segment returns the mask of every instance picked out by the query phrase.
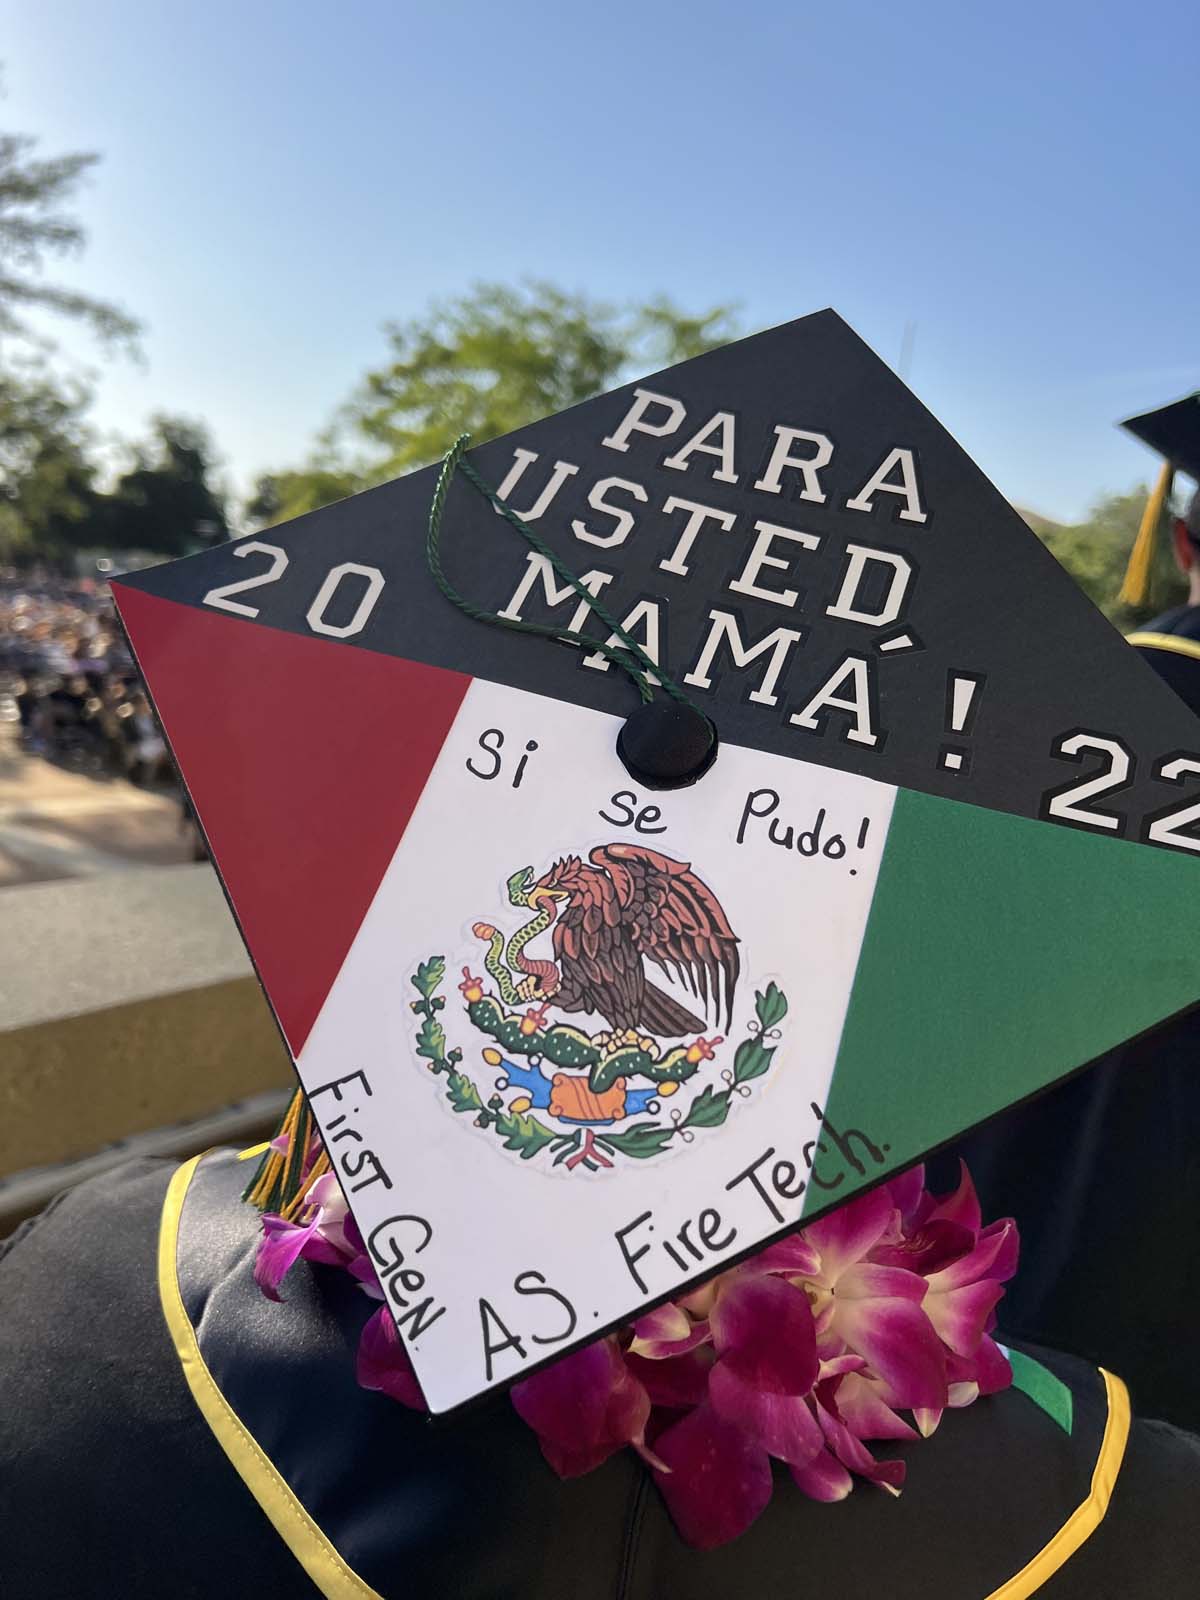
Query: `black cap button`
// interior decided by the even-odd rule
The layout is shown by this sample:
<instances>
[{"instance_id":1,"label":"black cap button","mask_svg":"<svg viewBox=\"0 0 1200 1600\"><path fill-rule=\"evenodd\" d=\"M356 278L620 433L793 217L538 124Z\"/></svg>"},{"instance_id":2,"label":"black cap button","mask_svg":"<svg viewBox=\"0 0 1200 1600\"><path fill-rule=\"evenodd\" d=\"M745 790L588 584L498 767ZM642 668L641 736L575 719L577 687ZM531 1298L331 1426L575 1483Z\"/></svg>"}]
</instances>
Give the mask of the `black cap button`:
<instances>
[{"instance_id":1,"label":"black cap button","mask_svg":"<svg viewBox=\"0 0 1200 1600\"><path fill-rule=\"evenodd\" d=\"M691 706L662 698L642 705L627 718L617 739L617 753L633 780L647 789L673 789L691 785L706 773L716 758L719 743L716 728L710 720Z\"/></svg>"}]
</instances>

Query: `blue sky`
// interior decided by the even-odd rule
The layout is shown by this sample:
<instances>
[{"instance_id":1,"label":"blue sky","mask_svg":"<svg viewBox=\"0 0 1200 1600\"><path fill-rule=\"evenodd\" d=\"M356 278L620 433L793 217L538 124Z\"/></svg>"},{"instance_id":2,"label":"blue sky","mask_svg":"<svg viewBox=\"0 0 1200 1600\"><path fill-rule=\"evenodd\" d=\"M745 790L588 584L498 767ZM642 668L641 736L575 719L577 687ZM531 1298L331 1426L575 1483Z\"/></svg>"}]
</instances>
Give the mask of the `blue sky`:
<instances>
[{"instance_id":1,"label":"blue sky","mask_svg":"<svg viewBox=\"0 0 1200 1600\"><path fill-rule=\"evenodd\" d=\"M303 459L313 435L385 346L380 325L479 280L535 275L615 299L665 291L690 308L737 300L747 330L833 304L893 366L910 323L916 324L910 383L1011 499L1054 516L1076 518L1099 490L1125 488L1154 470L1148 452L1113 429L1114 420L1200 387L1200 9L1193 3L914 3L548 5L304 0L113 0L0 0L5 82L0 124L40 136L47 152L86 147L105 156L82 202L91 244L60 276L123 303L147 322L146 367L100 362L85 336L62 331L62 357L98 366L98 421L106 429L134 435L154 408L207 418L235 482Z\"/></svg>"}]
</instances>

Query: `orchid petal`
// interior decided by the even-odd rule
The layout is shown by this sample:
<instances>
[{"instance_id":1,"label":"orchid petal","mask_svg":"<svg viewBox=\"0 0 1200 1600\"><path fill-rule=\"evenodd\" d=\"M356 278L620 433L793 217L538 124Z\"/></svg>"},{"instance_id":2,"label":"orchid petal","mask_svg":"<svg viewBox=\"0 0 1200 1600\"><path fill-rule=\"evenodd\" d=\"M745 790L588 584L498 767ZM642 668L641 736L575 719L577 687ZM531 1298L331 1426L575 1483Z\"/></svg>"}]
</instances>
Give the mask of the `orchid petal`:
<instances>
[{"instance_id":1,"label":"orchid petal","mask_svg":"<svg viewBox=\"0 0 1200 1600\"><path fill-rule=\"evenodd\" d=\"M724 1360L719 1360L713 1368L709 1380L709 1400L717 1414L740 1427L754 1442L771 1455L790 1463L801 1464L811 1459L822 1447L822 1435L805 1399L801 1396L766 1393L742 1377Z\"/></svg>"},{"instance_id":2,"label":"orchid petal","mask_svg":"<svg viewBox=\"0 0 1200 1600\"><path fill-rule=\"evenodd\" d=\"M849 1268L839 1277L835 1292L835 1302L864 1299L899 1299L920 1304L926 1296L926 1280L920 1275L904 1268L863 1262Z\"/></svg>"},{"instance_id":3,"label":"orchid petal","mask_svg":"<svg viewBox=\"0 0 1200 1600\"><path fill-rule=\"evenodd\" d=\"M1006 1280L1015 1268L1017 1245L1016 1224L1010 1222L980 1235L973 1248L957 1260L928 1275L931 1292L935 1293L977 1282L985 1276L998 1282Z\"/></svg>"},{"instance_id":4,"label":"orchid petal","mask_svg":"<svg viewBox=\"0 0 1200 1600\"><path fill-rule=\"evenodd\" d=\"M856 1435L845 1424L833 1408L825 1404L818 1398L815 1403L818 1422L829 1446L839 1461L852 1472L865 1477L894 1494L898 1494L905 1478L905 1464L898 1460L877 1460Z\"/></svg>"},{"instance_id":5,"label":"orchid petal","mask_svg":"<svg viewBox=\"0 0 1200 1600\"><path fill-rule=\"evenodd\" d=\"M799 1234L793 1234L768 1246L747 1262L745 1267L753 1271L803 1277L815 1277L820 1270L821 1263L819 1254L815 1247Z\"/></svg>"},{"instance_id":6,"label":"orchid petal","mask_svg":"<svg viewBox=\"0 0 1200 1600\"><path fill-rule=\"evenodd\" d=\"M312 1227L312 1231L301 1246L300 1253L304 1259L317 1264L339 1266L345 1265L347 1258L346 1253L334 1242L323 1235L319 1218L315 1218Z\"/></svg>"},{"instance_id":7,"label":"orchid petal","mask_svg":"<svg viewBox=\"0 0 1200 1600\"><path fill-rule=\"evenodd\" d=\"M277 1288L315 1234L315 1222L302 1227L275 1214L266 1213L261 1217L262 1237L257 1247L253 1272L254 1280L267 1298L278 1302L281 1298Z\"/></svg>"},{"instance_id":8,"label":"orchid petal","mask_svg":"<svg viewBox=\"0 0 1200 1600\"><path fill-rule=\"evenodd\" d=\"M761 1391L778 1394L805 1395L816 1380L818 1365L813 1318L805 1292L776 1277L740 1278L729 1283L714 1306L709 1321L717 1354L745 1381Z\"/></svg>"},{"instance_id":9,"label":"orchid petal","mask_svg":"<svg viewBox=\"0 0 1200 1600\"><path fill-rule=\"evenodd\" d=\"M711 1336L708 1324L703 1321L693 1323L685 1311L675 1304L667 1303L637 1319L633 1325L634 1337L629 1347L631 1353L653 1360L668 1358L685 1353L709 1341Z\"/></svg>"},{"instance_id":10,"label":"orchid petal","mask_svg":"<svg viewBox=\"0 0 1200 1600\"><path fill-rule=\"evenodd\" d=\"M626 1366L647 1391L651 1404L656 1407L683 1408L700 1404L707 1397L709 1373L712 1367L711 1351L698 1349L669 1359L646 1359L630 1351L625 1356Z\"/></svg>"},{"instance_id":11,"label":"orchid petal","mask_svg":"<svg viewBox=\"0 0 1200 1600\"><path fill-rule=\"evenodd\" d=\"M631 1447L647 1466L657 1472L664 1472L669 1473L671 1469L644 1441L635 1439L631 1443Z\"/></svg>"},{"instance_id":12,"label":"orchid petal","mask_svg":"<svg viewBox=\"0 0 1200 1600\"><path fill-rule=\"evenodd\" d=\"M921 1196L914 1211L904 1219L907 1232L915 1232L924 1228L930 1220L936 1204L934 1197L926 1190Z\"/></svg>"},{"instance_id":13,"label":"orchid petal","mask_svg":"<svg viewBox=\"0 0 1200 1600\"><path fill-rule=\"evenodd\" d=\"M943 1408L939 1407L927 1408L918 1407L913 1409L914 1420L920 1433L923 1438L929 1438L936 1430L943 1414Z\"/></svg>"},{"instance_id":14,"label":"orchid petal","mask_svg":"<svg viewBox=\"0 0 1200 1600\"><path fill-rule=\"evenodd\" d=\"M634 1339L629 1346L630 1352L650 1360L671 1359L711 1342L711 1333L708 1323L700 1322L692 1327L686 1338L672 1341Z\"/></svg>"},{"instance_id":15,"label":"orchid petal","mask_svg":"<svg viewBox=\"0 0 1200 1600\"><path fill-rule=\"evenodd\" d=\"M692 1328L692 1322L687 1313L674 1303L667 1302L637 1318L633 1324L635 1340L655 1342L677 1341L687 1338Z\"/></svg>"},{"instance_id":16,"label":"orchid petal","mask_svg":"<svg viewBox=\"0 0 1200 1600\"><path fill-rule=\"evenodd\" d=\"M851 1348L866 1358L875 1374L887 1385L895 1404L905 1407L943 1407L947 1395L941 1344L924 1310L909 1300L893 1299L850 1300L839 1307L838 1328Z\"/></svg>"},{"instance_id":17,"label":"orchid petal","mask_svg":"<svg viewBox=\"0 0 1200 1600\"><path fill-rule=\"evenodd\" d=\"M569 1446L586 1446L603 1435L605 1418L611 1394L619 1381L623 1365L613 1340L605 1338L583 1347L516 1384L510 1392L513 1403L521 1418L541 1436Z\"/></svg>"},{"instance_id":18,"label":"orchid petal","mask_svg":"<svg viewBox=\"0 0 1200 1600\"><path fill-rule=\"evenodd\" d=\"M418 1381L402 1344L390 1310L385 1306L380 1306L363 1327L357 1354L357 1381L362 1388L383 1393L409 1407L424 1412L428 1409Z\"/></svg>"},{"instance_id":19,"label":"orchid petal","mask_svg":"<svg viewBox=\"0 0 1200 1600\"><path fill-rule=\"evenodd\" d=\"M708 1406L700 1406L672 1425L656 1441L655 1450L669 1470L655 1473L655 1479L682 1539L696 1549L712 1549L741 1535L764 1510L772 1494L772 1474L769 1456L739 1428L716 1415Z\"/></svg>"},{"instance_id":20,"label":"orchid petal","mask_svg":"<svg viewBox=\"0 0 1200 1600\"><path fill-rule=\"evenodd\" d=\"M364 1252L343 1263L345 1270L358 1281L361 1288L373 1298L384 1299L384 1292L379 1282L374 1264Z\"/></svg>"},{"instance_id":21,"label":"orchid petal","mask_svg":"<svg viewBox=\"0 0 1200 1600\"><path fill-rule=\"evenodd\" d=\"M812 1460L800 1466L791 1465L790 1470L797 1485L806 1496L819 1502L832 1503L845 1499L853 1489L853 1479L848 1471L827 1449L823 1448Z\"/></svg>"},{"instance_id":22,"label":"orchid petal","mask_svg":"<svg viewBox=\"0 0 1200 1600\"><path fill-rule=\"evenodd\" d=\"M928 1222L920 1229L903 1236L895 1243L880 1242L870 1253L870 1262L904 1268L924 1275L937 1271L970 1252L976 1243L975 1234L961 1225L947 1220Z\"/></svg>"},{"instance_id":23,"label":"orchid petal","mask_svg":"<svg viewBox=\"0 0 1200 1600\"><path fill-rule=\"evenodd\" d=\"M976 1378L975 1368L976 1364L974 1355L964 1356L947 1348L945 1350L945 1372L948 1385L964 1382L973 1382Z\"/></svg>"},{"instance_id":24,"label":"orchid petal","mask_svg":"<svg viewBox=\"0 0 1200 1600\"><path fill-rule=\"evenodd\" d=\"M650 1400L644 1387L620 1360L620 1376L612 1391L606 1412L605 1427L609 1436L619 1446L625 1444L641 1445L650 1415Z\"/></svg>"},{"instance_id":25,"label":"orchid petal","mask_svg":"<svg viewBox=\"0 0 1200 1600\"><path fill-rule=\"evenodd\" d=\"M863 1357L850 1353L846 1353L834 1357L821 1359L818 1376L818 1382L825 1381L833 1377L863 1371L868 1364Z\"/></svg>"},{"instance_id":26,"label":"orchid petal","mask_svg":"<svg viewBox=\"0 0 1200 1600\"><path fill-rule=\"evenodd\" d=\"M875 1439L891 1439L912 1440L918 1437L914 1431L883 1398L876 1384L856 1373L843 1378L836 1391L837 1410L845 1423L860 1440Z\"/></svg>"},{"instance_id":27,"label":"orchid petal","mask_svg":"<svg viewBox=\"0 0 1200 1600\"><path fill-rule=\"evenodd\" d=\"M996 1256L989 1271L989 1275L999 1281L1007 1282L1015 1273L1018 1265L1020 1244L1019 1229L1015 1219L1007 1218L993 1223L980 1234L980 1241L989 1239L993 1234L1000 1233L1003 1237L1003 1246Z\"/></svg>"},{"instance_id":28,"label":"orchid petal","mask_svg":"<svg viewBox=\"0 0 1200 1600\"><path fill-rule=\"evenodd\" d=\"M881 1187L851 1200L804 1230L804 1238L821 1253L821 1276L832 1286L847 1268L863 1258L879 1241L892 1222L895 1208L887 1188Z\"/></svg>"},{"instance_id":29,"label":"orchid petal","mask_svg":"<svg viewBox=\"0 0 1200 1600\"><path fill-rule=\"evenodd\" d=\"M844 1341L838 1338L833 1328L836 1306L833 1298L830 1294L821 1305L813 1307L814 1323L822 1355L840 1353L844 1346Z\"/></svg>"},{"instance_id":30,"label":"orchid petal","mask_svg":"<svg viewBox=\"0 0 1200 1600\"><path fill-rule=\"evenodd\" d=\"M981 1395L999 1392L1010 1387L1012 1383L1012 1369L1008 1358L994 1340L985 1333L975 1354L975 1372Z\"/></svg>"},{"instance_id":31,"label":"orchid petal","mask_svg":"<svg viewBox=\"0 0 1200 1600\"><path fill-rule=\"evenodd\" d=\"M988 1316L1004 1292L1002 1284L987 1279L945 1292L931 1293L927 1296L923 1309L937 1334L951 1350L960 1355L972 1356L983 1338L985 1324Z\"/></svg>"},{"instance_id":32,"label":"orchid petal","mask_svg":"<svg viewBox=\"0 0 1200 1600\"><path fill-rule=\"evenodd\" d=\"M709 1281L690 1293L678 1297L677 1303L694 1316L707 1319L727 1276L723 1274L715 1279Z\"/></svg>"},{"instance_id":33,"label":"orchid petal","mask_svg":"<svg viewBox=\"0 0 1200 1600\"><path fill-rule=\"evenodd\" d=\"M614 1340L608 1337L582 1348L512 1387L512 1402L522 1419L538 1433L544 1456L562 1477L576 1476L589 1471L626 1444L642 1443L651 1405L645 1388L626 1367Z\"/></svg>"},{"instance_id":34,"label":"orchid petal","mask_svg":"<svg viewBox=\"0 0 1200 1600\"><path fill-rule=\"evenodd\" d=\"M923 1197L925 1172L924 1165L921 1163L887 1182L886 1187L892 1203L901 1214L903 1221L907 1223Z\"/></svg>"},{"instance_id":35,"label":"orchid petal","mask_svg":"<svg viewBox=\"0 0 1200 1600\"><path fill-rule=\"evenodd\" d=\"M305 1204L328 1208L339 1207L343 1214L348 1208L336 1176L331 1172L327 1172L315 1180L310 1186L305 1196Z\"/></svg>"},{"instance_id":36,"label":"orchid petal","mask_svg":"<svg viewBox=\"0 0 1200 1600\"><path fill-rule=\"evenodd\" d=\"M965 1164L960 1158L960 1179L958 1187L953 1193L939 1199L930 1215L930 1220L951 1220L968 1228L974 1233L978 1233L981 1225L981 1210L972 1180Z\"/></svg>"}]
</instances>

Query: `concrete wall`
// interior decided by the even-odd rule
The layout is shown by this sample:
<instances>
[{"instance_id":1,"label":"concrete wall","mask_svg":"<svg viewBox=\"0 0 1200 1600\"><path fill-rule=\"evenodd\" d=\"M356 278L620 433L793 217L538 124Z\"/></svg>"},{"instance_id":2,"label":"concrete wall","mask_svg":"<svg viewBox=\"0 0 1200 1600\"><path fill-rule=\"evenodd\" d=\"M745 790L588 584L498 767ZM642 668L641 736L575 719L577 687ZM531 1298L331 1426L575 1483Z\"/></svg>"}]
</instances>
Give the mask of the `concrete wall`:
<instances>
[{"instance_id":1,"label":"concrete wall","mask_svg":"<svg viewBox=\"0 0 1200 1600\"><path fill-rule=\"evenodd\" d=\"M217 1114L234 1103L253 1102L259 1122L294 1083L289 1060L215 877L207 865L145 869L102 878L10 888L0 894L0 1179L92 1156L117 1141Z\"/></svg>"}]
</instances>

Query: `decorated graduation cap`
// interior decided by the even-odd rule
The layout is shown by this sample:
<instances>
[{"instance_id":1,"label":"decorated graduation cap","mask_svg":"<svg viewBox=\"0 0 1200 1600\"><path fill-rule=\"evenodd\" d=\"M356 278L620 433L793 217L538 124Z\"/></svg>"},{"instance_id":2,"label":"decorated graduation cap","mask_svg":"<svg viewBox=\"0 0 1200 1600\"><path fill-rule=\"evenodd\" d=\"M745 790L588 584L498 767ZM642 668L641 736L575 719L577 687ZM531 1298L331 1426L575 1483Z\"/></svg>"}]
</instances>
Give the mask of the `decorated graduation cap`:
<instances>
[{"instance_id":1,"label":"decorated graduation cap","mask_svg":"<svg viewBox=\"0 0 1200 1600\"><path fill-rule=\"evenodd\" d=\"M1160 530L1167 517L1176 473L1183 472L1200 483L1200 395L1199 391L1156 410L1130 418L1120 425L1162 457L1162 465L1144 511L1118 599L1127 604L1144 605L1149 597L1151 571ZM1200 538L1200 527L1193 532Z\"/></svg>"},{"instance_id":2,"label":"decorated graduation cap","mask_svg":"<svg viewBox=\"0 0 1200 1600\"><path fill-rule=\"evenodd\" d=\"M1200 999L1189 886L1200 890L1200 725L1096 610L939 423L839 317L829 310L735 343L292 523L114 583L116 603L289 1051L321 1135L433 1412L518 1378L721 1269Z\"/></svg>"}]
</instances>

